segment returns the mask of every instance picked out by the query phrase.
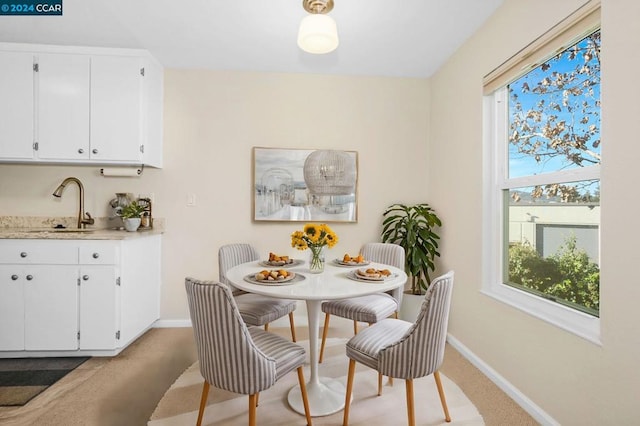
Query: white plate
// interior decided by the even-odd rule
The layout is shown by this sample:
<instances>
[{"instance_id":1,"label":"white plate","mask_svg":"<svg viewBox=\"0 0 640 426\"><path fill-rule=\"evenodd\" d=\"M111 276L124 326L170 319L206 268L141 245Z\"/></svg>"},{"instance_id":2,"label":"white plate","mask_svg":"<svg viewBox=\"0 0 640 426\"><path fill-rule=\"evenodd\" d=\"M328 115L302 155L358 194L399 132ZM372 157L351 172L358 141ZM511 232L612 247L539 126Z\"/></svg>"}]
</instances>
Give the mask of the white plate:
<instances>
[{"instance_id":1,"label":"white plate","mask_svg":"<svg viewBox=\"0 0 640 426\"><path fill-rule=\"evenodd\" d=\"M273 267L286 268L293 267L304 263L304 261L299 259L290 259L290 263L264 261L258 262L262 266L269 267Z\"/></svg>"},{"instance_id":2,"label":"white plate","mask_svg":"<svg viewBox=\"0 0 640 426\"><path fill-rule=\"evenodd\" d=\"M374 283L378 283L383 282L388 279L394 278L398 275L392 274L386 277L375 278L371 277L366 277L358 275L355 270L351 270L347 275L348 278L354 280L354 281Z\"/></svg>"},{"instance_id":3,"label":"white plate","mask_svg":"<svg viewBox=\"0 0 640 426\"><path fill-rule=\"evenodd\" d=\"M244 277L244 280L250 283L254 284L272 286L290 285L305 279L303 275L292 273L290 273L288 277L282 280L276 280L272 281L264 280L258 280L254 278L257 273L253 273L248 275Z\"/></svg>"},{"instance_id":4,"label":"white plate","mask_svg":"<svg viewBox=\"0 0 640 426\"><path fill-rule=\"evenodd\" d=\"M370 264L370 262L369 261L365 261L360 263L354 262L344 262L343 260L339 259L335 258L337 259L334 259L334 263L338 266L348 267L352 267L365 266Z\"/></svg>"}]
</instances>

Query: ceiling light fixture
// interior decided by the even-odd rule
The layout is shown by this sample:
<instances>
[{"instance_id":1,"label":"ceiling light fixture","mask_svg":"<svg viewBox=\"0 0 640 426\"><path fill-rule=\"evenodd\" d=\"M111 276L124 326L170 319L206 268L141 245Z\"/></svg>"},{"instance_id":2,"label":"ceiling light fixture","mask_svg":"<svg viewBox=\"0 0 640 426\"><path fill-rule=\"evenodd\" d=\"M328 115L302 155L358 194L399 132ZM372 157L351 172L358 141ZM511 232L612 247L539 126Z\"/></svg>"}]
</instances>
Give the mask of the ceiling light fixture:
<instances>
[{"instance_id":1,"label":"ceiling light fixture","mask_svg":"<svg viewBox=\"0 0 640 426\"><path fill-rule=\"evenodd\" d=\"M303 50L309 53L316 54L323 54L328 53L336 49L339 43L336 23L331 17L326 14L332 10L334 5L333 0L303 0L303 8L311 14L302 19L300 24L298 36L298 46Z\"/></svg>"}]
</instances>

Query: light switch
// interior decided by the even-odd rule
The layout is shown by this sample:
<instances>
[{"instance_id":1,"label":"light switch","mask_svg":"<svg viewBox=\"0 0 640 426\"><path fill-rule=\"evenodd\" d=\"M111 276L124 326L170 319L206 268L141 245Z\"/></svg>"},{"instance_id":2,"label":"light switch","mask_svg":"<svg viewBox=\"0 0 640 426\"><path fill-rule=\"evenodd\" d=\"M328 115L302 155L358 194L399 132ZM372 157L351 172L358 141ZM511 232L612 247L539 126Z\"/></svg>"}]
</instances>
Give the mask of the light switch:
<instances>
[{"instance_id":1,"label":"light switch","mask_svg":"<svg viewBox=\"0 0 640 426\"><path fill-rule=\"evenodd\" d=\"M187 206L196 206L196 195L191 193L187 195Z\"/></svg>"}]
</instances>

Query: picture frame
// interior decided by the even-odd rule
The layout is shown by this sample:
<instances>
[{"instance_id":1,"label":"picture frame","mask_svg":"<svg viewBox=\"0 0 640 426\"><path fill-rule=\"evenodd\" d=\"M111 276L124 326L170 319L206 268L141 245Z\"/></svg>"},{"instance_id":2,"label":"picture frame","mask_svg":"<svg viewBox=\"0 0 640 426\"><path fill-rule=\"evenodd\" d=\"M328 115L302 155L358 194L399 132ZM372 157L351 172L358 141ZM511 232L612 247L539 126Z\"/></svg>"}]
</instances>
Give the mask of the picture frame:
<instances>
[{"instance_id":1,"label":"picture frame","mask_svg":"<svg viewBox=\"0 0 640 426\"><path fill-rule=\"evenodd\" d=\"M358 155L356 151L274 148L253 147L253 220L270 222L277 221L312 222L357 222Z\"/></svg>"}]
</instances>

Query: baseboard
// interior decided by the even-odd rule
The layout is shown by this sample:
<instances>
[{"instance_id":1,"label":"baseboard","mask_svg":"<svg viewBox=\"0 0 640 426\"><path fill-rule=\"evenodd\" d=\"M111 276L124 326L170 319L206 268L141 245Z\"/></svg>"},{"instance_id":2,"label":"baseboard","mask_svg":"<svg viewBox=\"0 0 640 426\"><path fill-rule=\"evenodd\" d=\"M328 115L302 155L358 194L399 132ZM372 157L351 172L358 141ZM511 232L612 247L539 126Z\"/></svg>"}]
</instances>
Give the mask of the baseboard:
<instances>
[{"instance_id":1,"label":"baseboard","mask_svg":"<svg viewBox=\"0 0 640 426\"><path fill-rule=\"evenodd\" d=\"M191 319L165 320L159 319L153 324L153 328L172 328L191 327Z\"/></svg>"},{"instance_id":2,"label":"baseboard","mask_svg":"<svg viewBox=\"0 0 640 426\"><path fill-rule=\"evenodd\" d=\"M560 424L541 408L532 401L502 376L493 369L457 339L448 333L447 339L448 343L453 347L465 358L473 365L477 368L504 392L537 421L542 425L547 426L559 426Z\"/></svg>"}]
</instances>

